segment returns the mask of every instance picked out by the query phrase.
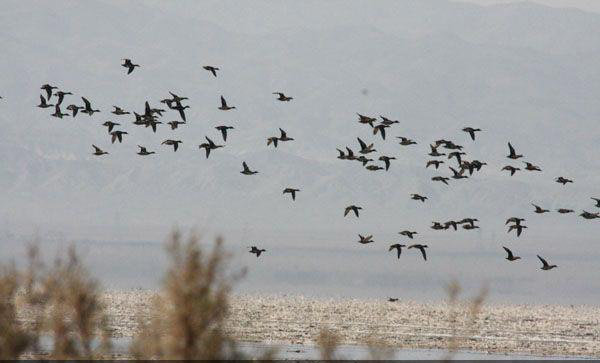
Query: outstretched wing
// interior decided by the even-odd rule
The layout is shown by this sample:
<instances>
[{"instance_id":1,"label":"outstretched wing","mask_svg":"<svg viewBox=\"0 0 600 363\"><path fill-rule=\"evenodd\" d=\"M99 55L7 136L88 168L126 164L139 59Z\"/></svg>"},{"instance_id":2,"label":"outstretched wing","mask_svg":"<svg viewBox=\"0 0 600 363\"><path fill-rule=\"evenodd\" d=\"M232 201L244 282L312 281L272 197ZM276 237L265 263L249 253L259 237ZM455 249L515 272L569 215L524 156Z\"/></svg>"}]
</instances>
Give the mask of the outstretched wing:
<instances>
[{"instance_id":1,"label":"outstretched wing","mask_svg":"<svg viewBox=\"0 0 600 363\"><path fill-rule=\"evenodd\" d=\"M543 258L541 256L537 255L538 259L542 262L543 266L548 266L548 265L547 261Z\"/></svg>"},{"instance_id":2,"label":"outstretched wing","mask_svg":"<svg viewBox=\"0 0 600 363\"><path fill-rule=\"evenodd\" d=\"M367 148L367 145L359 138L357 138L358 141L361 147L361 149L363 149Z\"/></svg>"},{"instance_id":3,"label":"outstretched wing","mask_svg":"<svg viewBox=\"0 0 600 363\"><path fill-rule=\"evenodd\" d=\"M515 149L513 147L510 142L508 142L509 152L510 155L515 155L516 153L515 154Z\"/></svg>"},{"instance_id":4,"label":"outstretched wing","mask_svg":"<svg viewBox=\"0 0 600 363\"><path fill-rule=\"evenodd\" d=\"M223 96L221 96L221 106L224 108L228 107L227 106L226 100L225 100Z\"/></svg>"},{"instance_id":5,"label":"outstretched wing","mask_svg":"<svg viewBox=\"0 0 600 363\"><path fill-rule=\"evenodd\" d=\"M513 258L513 254L512 251L507 248L503 246L503 249L507 252L508 256L508 258L512 259Z\"/></svg>"},{"instance_id":6,"label":"outstretched wing","mask_svg":"<svg viewBox=\"0 0 600 363\"><path fill-rule=\"evenodd\" d=\"M91 108L91 104L85 97L81 97L85 105L86 110L90 110Z\"/></svg>"}]
</instances>

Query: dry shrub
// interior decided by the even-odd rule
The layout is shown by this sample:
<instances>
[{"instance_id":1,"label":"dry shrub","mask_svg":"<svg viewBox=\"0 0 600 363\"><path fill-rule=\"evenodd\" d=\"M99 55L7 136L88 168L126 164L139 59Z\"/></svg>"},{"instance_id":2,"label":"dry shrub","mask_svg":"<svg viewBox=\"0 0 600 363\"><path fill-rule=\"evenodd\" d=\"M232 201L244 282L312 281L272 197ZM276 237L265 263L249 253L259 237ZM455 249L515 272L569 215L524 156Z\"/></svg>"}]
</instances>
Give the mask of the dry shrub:
<instances>
[{"instance_id":1,"label":"dry shrub","mask_svg":"<svg viewBox=\"0 0 600 363\"><path fill-rule=\"evenodd\" d=\"M320 352L320 360L332 360L337 359L335 353L340 343L341 339L339 335L334 331L328 328L322 328L319 333L316 340L317 346Z\"/></svg>"},{"instance_id":2,"label":"dry shrub","mask_svg":"<svg viewBox=\"0 0 600 363\"><path fill-rule=\"evenodd\" d=\"M15 298L18 291L20 281L18 273L13 264L9 267L4 267L0 273L0 359L4 360L15 359L19 357L24 351L34 344L36 338L35 334L26 332L17 319L17 311L15 303Z\"/></svg>"},{"instance_id":3,"label":"dry shrub","mask_svg":"<svg viewBox=\"0 0 600 363\"><path fill-rule=\"evenodd\" d=\"M449 339L447 353L443 359L447 361L452 359L460 347L465 345L465 338L458 331L460 323L458 319L459 313L458 309L466 306L467 310L466 314L467 318L464 329L465 334L476 334L476 321L489 290L486 285L479 290L478 294L463 304L459 301L459 296L462 290L459 282L453 279L446 287L448 297L449 315L449 322L451 326L451 335Z\"/></svg>"},{"instance_id":4,"label":"dry shrub","mask_svg":"<svg viewBox=\"0 0 600 363\"><path fill-rule=\"evenodd\" d=\"M181 234L175 231L166 247L170 258L170 264L161 294L154 300L152 317L147 321L141 321L139 334L135 337L130 350L134 357L148 359L234 359L242 357L236 350L234 342L223 330L228 312L228 297L234 277L228 277L224 271L225 263L228 256L224 253L221 238L217 239L213 248L208 254L204 254L198 243L198 239L193 235L183 244Z\"/></svg>"}]
</instances>

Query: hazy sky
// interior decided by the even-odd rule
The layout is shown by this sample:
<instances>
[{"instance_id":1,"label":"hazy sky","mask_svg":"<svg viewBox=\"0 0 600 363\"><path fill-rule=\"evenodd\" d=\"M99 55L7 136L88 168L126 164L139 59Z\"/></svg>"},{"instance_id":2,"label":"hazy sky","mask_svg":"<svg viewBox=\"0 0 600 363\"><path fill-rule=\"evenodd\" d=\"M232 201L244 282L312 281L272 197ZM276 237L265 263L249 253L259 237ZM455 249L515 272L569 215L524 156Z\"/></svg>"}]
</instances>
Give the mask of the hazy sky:
<instances>
[{"instance_id":1,"label":"hazy sky","mask_svg":"<svg viewBox=\"0 0 600 363\"><path fill-rule=\"evenodd\" d=\"M569 7L578 8L587 11L600 12L600 1L596 0L529 0L531 1L542 4L555 7ZM488 5L506 3L511 3L522 2L522 0L461 0L466 2L470 2L483 5Z\"/></svg>"}]
</instances>

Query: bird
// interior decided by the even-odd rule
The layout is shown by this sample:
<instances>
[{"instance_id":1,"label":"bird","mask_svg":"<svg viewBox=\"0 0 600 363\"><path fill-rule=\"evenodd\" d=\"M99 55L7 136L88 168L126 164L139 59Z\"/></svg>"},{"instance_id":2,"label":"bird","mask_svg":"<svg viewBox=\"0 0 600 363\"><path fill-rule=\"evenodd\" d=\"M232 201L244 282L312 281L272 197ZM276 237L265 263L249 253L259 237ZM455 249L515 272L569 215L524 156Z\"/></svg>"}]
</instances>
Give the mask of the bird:
<instances>
[{"instance_id":1,"label":"bird","mask_svg":"<svg viewBox=\"0 0 600 363\"><path fill-rule=\"evenodd\" d=\"M62 113L60 109L60 107L57 103L57 105L55 105L55 112L50 116L52 116L59 118L63 118L61 117L66 116L70 115L66 113Z\"/></svg>"},{"instance_id":2,"label":"bird","mask_svg":"<svg viewBox=\"0 0 600 363\"><path fill-rule=\"evenodd\" d=\"M129 133L122 131L114 131L109 134L112 136L111 141L114 145L114 143L117 139L119 142L120 143L122 143L122 136Z\"/></svg>"},{"instance_id":3,"label":"bird","mask_svg":"<svg viewBox=\"0 0 600 363\"><path fill-rule=\"evenodd\" d=\"M516 171L520 170L520 168L512 167L514 166L506 165L508 166L504 166L501 170L506 170L510 171L510 175L512 176L514 175Z\"/></svg>"},{"instance_id":4,"label":"bird","mask_svg":"<svg viewBox=\"0 0 600 363\"><path fill-rule=\"evenodd\" d=\"M170 108L178 111L182 120L185 122L186 122L186 116L184 110L188 108L190 108L190 106L182 106L181 103L177 102L176 106Z\"/></svg>"},{"instance_id":5,"label":"bird","mask_svg":"<svg viewBox=\"0 0 600 363\"><path fill-rule=\"evenodd\" d=\"M53 104L49 104L43 96L44 95L40 95L40 104L36 106L40 108L47 108L52 107L55 105Z\"/></svg>"},{"instance_id":6,"label":"bird","mask_svg":"<svg viewBox=\"0 0 600 363\"><path fill-rule=\"evenodd\" d=\"M81 112L84 113L89 114L87 115L91 116L96 112L100 112L99 110L95 110L91 107L91 103L84 97L81 97L84 103L85 107Z\"/></svg>"},{"instance_id":7,"label":"bird","mask_svg":"<svg viewBox=\"0 0 600 363\"><path fill-rule=\"evenodd\" d=\"M456 232L457 228L457 224L459 224L455 221L454 221L451 220L444 223L444 229L449 229L451 226Z\"/></svg>"},{"instance_id":8,"label":"bird","mask_svg":"<svg viewBox=\"0 0 600 363\"><path fill-rule=\"evenodd\" d=\"M428 155L435 157L443 156L447 155L444 153L439 153L437 150L437 146L430 144L431 151Z\"/></svg>"},{"instance_id":9,"label":"bird","mask_svg":"<svg viewBox=\"0 0 600 363\"><path fill-rule=\"evenodd\" d=\"M285 96L285 94L280 92L274 92L271 94L276 94L280 96L276 99L280 101L284 101L288 102L294 98L292 97Z\"/></svg>"},{"instance_id":10,"label":"bird","mask_svg":"<svg viewBox=\"0 0 600 363\"><path fill-rule=\"evenodd\" d=\"M390 157L383 155L384 156L380 156L378 160L383 161L384 161L385 165L385 170L387 171L389 169L390 165L390 161L392 160L396 160L396 158L394 157Z\"/></svg>"},{"instance_id":11,"label":"bird","mask_svg":"<svg viewBox=\"0 0 600 363\"><path fill-rule=\"evenodd\" d=\"M367 145L364 141L359 138L357 138L358 141L361 147L361 150L358 152L362 154L366 154L377 151L373 148L373 143L367 146Z\"/></svg>"},{"instance_id":12,"label":"bird","mask_svg":"<svg viewBox=\"0 0 600 363\"><path fill-rule=\"evenodd\" d=\"M354 213L357 218L359 217L359 210L363 209L362 207L354 205L349 205L351 206L347 206L344 211L344 217L346 217L350 211L353 211Z\"/></svg>"},{"instance_id":13,"label":"bird","mask_svg":"<svg viewBox=\"0 0 600 363\"><path fill-rule=\"evenodd\" d=\"M266 252L266 250L264 249L259 249L255 246L252 246L250 251L249 252L256 255L257 259L261 254L262 252Z\"/></svg>"},{"instance_id":14,"label":"bird","mask_svg":"<svg viewBox=\"0 0 600 363\"><path fill-rule=\"evenodd\" d=\"M355 158L354 160L361 162L364 167L368 162L373 161L373 159L370 159L366 157L363 155L360 156Z\"/></svg>"},{"instance_id":15,"label":"bird","mask_svg":"<svg viewBox=\"0 0 600 363\"><path fill-rule=\"evenodd\" d=\"M415 141L405 137L400 136L396 137L401 140L400 143L400 145L406 146L410 145L417 144Z\"/></svg>"},{"instance_id":16,"label":"bird","mask_svg":"<svg viewBox=\"0 0 600 363\"><path fill-rule=\"evenodd\" d=\"M418 234L418 232L414 231L405 230L398 233L401 235L402 235L406 236L411 239L413 239L413 235Z\"/></svg>"},{"instance_id":17,"label":"bird","mask_svg":"<svg viewBox=\"0 0 600 363\"><path fill-rule=\"evenodd\" d=\"M507 255L506 260L511 261L515 261L520 259L522 258L518 256L514 256L514 255L511 250L506 247L503 246L503 248L507 253Z\"/></svg>"},{"instance_id":18,"label":"bird","mask_svg":"<svg viewBox=\"0 0 600 363\"><path fill-rule=\"evenodd\" d=\"M461 165L461 155L466 155L466 153L464 152L460 152L456 151L448 154L447 159L448 157L448 160L454 157L456 158L459 166Z\"/></svg>"},{"instance_id":19,"label":"bird","mask_svg":"<svg viewBox=\"0 0 600 363\"><path fill-rule=\"evenodd\" d=\"M353 151L348 147L346 147L347 152L346 159L349 160L356 160L356 157Z\"/></svg>"},{"instance_id":20,"label":"bird","mask_svg":"<svg viewBox=\"0 0 600 363\"><path fill-rule=\"evenodd\" d=\"M594 213L588 212L584 210L584 211L579 215L585 219L593 219L600 218L600 213Z\"/></svg>"},{"instance_id":21,"label":"bird","mask_svg":"<svg viewBox=\"0 0 600 363\"><path fill-rule=\"evenodd\" d=\"M554 180L558 183L562 183L560 184L566 185L568 183L573 183L573 180L568 179L561 176Z\"/></svg>"},{"instance_id":22,"label":"bird","mask_svg":"<svg viewBox=\"0 0 600 363\"><path fill-rule=\"evenodd\" d=\"M172 102L179 103L184 100L188 100L188 98L186 97L181 97L177 95L170 91L169 92L172 97Z\"/></svg>"},{"instance_id":23,"label":"bird","mask_svg":"<svg viewBox=\"0 0 600 363\"><path fill-rule=\"evenodd\" d=\"M383 170L384 168L380 166L376 165L369 165L365 167L367 168L365 169L372 171L374 171Z\"/></svg>"},{"instance_id":24,"label":"bird","mask_svg":"<svg viewBox=\"0 0 600 363\"><path fill-rule=\"evenodd\" d=\"M292 197L292 200L295 201L296 193L300 191L300 189L292 188L286 188L283 190L283 194L290 193Z\"/></svg>"},{"instance_id":25,"label":"bird","mask_svg":"<svg viewBox=\"0 0 600 363\"><path fill-rule=\"evenodd\" d=\"M347 158L346 154L341 150L336 148L337 152L338 150L339 156L338 154L337 158L342 160L346 160Z\"/></svg>"},{"instance_id":26,"label":"bird","mask_svg":"<svg viewBox=\"0 0 600 363\"><path fill-rule=\"evenodd\" d=\"M220 105L219 109L225 111L233 109L237 108L234 106L228 106L226 101L222 95L221 97L221 107Z\"/></svg>"},{"instance_id":27,"label":"bird","mask_svg":"<svg viewBox=\"0 0 600 363\"><path fill-rule=\"evenodd\" d=\"M71 104L66 107L66 109L72 111L72 117L74 117L77 115L78 111L84 109L84 107L75 105L76 104Z\"/></svg>"},{"instance_id":28,"label":"bird","mask_svg":"<svg viewBox=\"0 0 600 363\"><path fill-rule=\"evenodd\" d=\"M542 171L538 166L531 164L533 163L528 162L524 162L526 165L525 170L532 171Z\"/></svg>"},{"instance_id":29,"label":"bird","mask_svg":"<svg viewBox=\"0 0 600 363\"><path fill-rule=\"evenodd\" d=\"M133 64L130 59L123 59L122 58L123 62L121 65L126 68L128 68L128 70L127 74L131 74L135 68L140 66L137 64Z\"/></svg>"},{"instance_id":30,"label":"bird","mask_svg":"<svg viewBox=\"0 0 600 363\"><path fill-rule=\"evenodd\" d=\"M596 202L595 206L599 208L600 208L600 198L596 198L592 197L590 198Z\"/></svg>"},{"instance_id":31,"label":"bird","mask_svg":"<svg viewBox=\"0 0 600 363\"><path fill-rule=\"evenodd\" d=\"M217 77L217 75L216 71L220 69L219 68L212 66L203 66L204 69L211 72L214 76L215 77Z\"/></svg>"},{"instance_id":32,"label":"bird","mask_svg":"<svg viewBox=\"0 0 600 363\"><path fill-rule=\"evenodd\" d=\"M279 128L280 132L280 134L279 141L283 142L288 141L292 141L295 139L293 138L288 137L286 133L283 129Z\"/></svg>"},{"instance_id":33,"label":"bird","mask_svg":"<svg viewBox=\"0 0 600 363\"><path fill-rule=\"evenodd\" d=\"M48 84L44 84L44 85L40 87L40 89L45 90L47 95L46 99L49 101L52 95L52 90L54 89L58 89L58 87L52 86Z\"/></svg>"},{"instance_id":34,"label":"bird","mask_svg":"<svg viewBox=\"0 0 600 363\"><path fill-rule=\"evenodd\" d=\"M208 141L205 143L203 143L199 145L199 146L200 149L204 148L206 152L206 157L208 160L211 150L215 150L215 149L224 147L224 145L217 145L209 138L205 136L205 139Z\"/></svg>"},{"instance_id":35,"label":"bird","mask_svg":"<svg viewBox=\"0 0 600 363\"><path fill-rule=\"evenodd\" d=\"M447 229L441 223L437 222L433 221L435 222L432 222L432 226L430 226L431 229L438 230Z\"/></svg>"},{"instance_id":36,"label":"bird","mask_svg":"<svg viewBox=\"0 0 600 363\"><path fill-rule=\"evenodd\" d=\"M389 250L387 251L392 251L393 249L397 249L397 258L399 259L401 255L401 249L402 247L406 247L406 245L402 244L393 244L389 246Z\"/></svg>"},{"instance_id":37,"label":"bird","mask_svg":"<svg viewBox=\"0 0 600 363\"><path fill-rule=\"evenodd\" d=\"M383 120L381 123L382 124L390 126L394 124L399 123L399 121L397 120L392 120L390 119L380 115L379 117Z\"/></svg>"},{"instance_id":38,"label":"bird","mask_svg":"<svg viewBox=\"0 0 600 363\"><path fill-rule=\"evenodd\" d=\"M177 129L179 125L183 125L187 122L179 121L174 120L167 123L171 128L171 130L173 130Z\"/></svg>"},{"instance_id":39,"label":"bird","mask_svg":"<svg viewBox=\"0 0 600 363\"><path fill-rule=\"evenodd\" d=\"M468 224L472 226L475 226L475 224L473 224L479 220L475 218L463 218L463 219L457 222L457 223L462 224Z\"/></svg>"},{"instance_id":40,"label":"bird","mask_svg":"<svg viewBox=\"0 0 600 363\"><path fill-rule=\"evenodd\" d=\"M571 209L569 209L561 208L557 210L558 213L565 214L572 213L575 211Z\"/></svg>"},{"instance_id":41,"label":"bird","mask_svg":"<svg viewBox=\"0 0 600 363\"><path fill-rule=\"evenodd\" d=\"M65 95L74 95L70 92L58 91L54 95L58 97L58 100L56 104L59 105L61 104L63 100Z\"/></svg>"},{"instance_id":42,"label":"bird","mask_svg":"<svg viewBox=\"0 0 600 363\"><path fill-rule=\"evenodd\" d=\"M513 147L510 142L508 142L509 152L508 158L516 160L517 159L523 157L523 155L517 155L514 148Z\"/></svg>"},{"instance_id":43,"label":"bird","mask_svg":"<svg viewBox=\"0 0 600 363\"><path fill-rule=\"evenodd\" d=\"M535 213L542 214L547 212L551 212L547 209L544 209L539 206L535 204L531 203L535 208Z\"/></svg>"},{"instance_id":44,"label":"bird","mask_svg":"<svg viewBox=\"0 0 600 363\"><path fill-rule=\"evenodd\" d=\"M453 168L451 167L448 168L453 172L452 178L455 179L459 179L468 178L468 176L464 175L463 176L465 169L461 169L461 171L459 172Z\"/></svg>"},{"instance_id":45,"label":"bird","mask_svg":"<svg viewBox=\"0 0 600 363\"><path fill-rule=\"evenodd\" d=\"M176 140L168 139L166 140L165 140L160 144L165 145L172 145L174 149L174 152L176 152L180 143L182 143L182 141L180 140Z\"/></svg>"},{"instance_id":46,"label":"bird","mask_svg":"<svg viewBox=\"0 0 600 363\"><path fill-rule=\"evenodd\" d=\"M482 131L482 130L478 128L466 127L461 130L468 133L474 142L475 139L475 133L478 132Z\"/></svg>"},{"instance_id":47,"label":"bird","mask_svg":"<svg viewBox=\"0 0 600 363\"><path fill-rule=\"evenodd\" d=\"M374 241L372 240L373 236L371 235L367 236L363 236L359 234L360 235L358 235L360 239L359 239L358 243L364 244L373 243Z\"/></svg>"},{"instance_id":48,"label":"bird","mask_svg":"<svg viewBox=\"0 0 600 363\"><path fill-rule=\"evenodd\" d=\"M432 165L437 169L438 169L440 164L444 163L444 161L436 160L429 160L426 164L426 168L427 168L431 165Z\"/></svg>"},{"instance_id":49,"label":"bird","mask_svg":"<svg viewBox=\"0 0 600 363\"><path fill-rule=\"evenodd\" d=\"M374 118L357 113L357 114L359 117L359 123L366 124L368 124L373 127L373 124L376 120L376 118Z\"/></svg>"},{"instance_id":50,"label":"bird","mask_svg":"<svg viewBox=\"0 0 600 363\"><path fill-rule=\"evenodd\" d=\"M245 161L242 164L243 168L244 169L240 172L245 175L251 175L256 174L259 172L257 171L251 171Z\"/></svg>"},{"instance_id":51,"label":"bird","mask_svg":"<svg viewBox=\"0 0 600 363\"><path fill-rule=\"evenodd\" d=\"M411 194L411 199L416 200L418 200L422 202L425 202L426 199L429 199L427 197L419 195L420 194Z\"/></svg>"},{"instance_id":52,"label":"bird","mask_svg":"<svg viewBox=\"0 0 600 363\"><path fill-rule=\"evenodd\" d=\"M218 126L214 128L220 131L222 135L223 141L226 141L227 137L227 130L232 129L234 129L234 127L230 126Z\"/></svg>"},{"instance_id":53,"label":"bird","mask_svg":"<svg viewBox=\"0 0 600 363\"><path fill-rule=\"evenodd\" d=\"M525 219L516 217L511 217L506 220L505 225L506 225L510 223L514 223L518 225L523 221L525 221Z\"/></svg>"},{"instance_id":54,"label":"bird","mask_svg":"<svg viewBox=\"0 0 600 363\"><path fill-rule=\"evenodd\" d=\"M514 224L514 225L509 226L508 232L506 233L510 233L513 229L516 230L517 234L517 237L519 237L522 232L523 229L528 227L523 225L518 224Z\"/></svg>"},{"instance_id":55,"label":"bird","mask_svg":"<svg viewBox=\"0 0 600 363\"><path fill-rule=\"evenodd\" d=\"M279 140L278 137L270 137L268 138L267 139L267 146L271 144L273 144L276 149Z\"/></svg>"},{"instance_id":56,"label":"bird","mask_svg":"<svg viewBox=\"0 0 600 363\"><path fill-rule=\"evenodd\" d=\"M94 155L100 156L105 154L109 154L108 152L104 151L95 145L92 145L95 150L93 154Z\"/></svg>"},{"instance_id":57,"label":"bird","mask_svg":"<svg viewBox=\"0 0 600 363\"><path fill-rule=\"evenodd\" d=\"M130 112L125 111L121 108L113 105L114 109L111 113L112 113L116 115L123 115L130 114Z\"/></svg>"},{"instance_id":58,"label":"bird","mask_svg":"<svg viewBox=\"0 0 600 363\"><path fill-rule=\"evenodd\" d=\"M549 265L547 261L543 258L541 256L537 255L538 259L542 262L543 266L540 268L543 270L550 270L559 266L555 265Z\"/></svg>"},{"instance_id":59,"label":"bird","mask_svg":"<svg viewBox=\"0 0 600 363\"><path fill-rule=\"evenodd\" d=\"M393 298L389 297L388 300L388 302L396 302L400 299L396 298Z\"/></svg>"},{"instance_id":60,"label":"bird","mask_svg":"<svg viewBox=\"0 0 600 363\"><path fill-rule=\"evenodd\" d=\"M442 182L447 185L449 185L448 182L448 180L451 178L439 176L436 176L431 178L432 181L438 181Z\"/></svg>"},{"instance_id":61,"label":"bird","mask_svg":"<svg viewBox=\"0 0 600 363\"><path fill-rule=\"evenodd\" d=\"M385 140L385 136L386 136L385 132L385 128L391 127L389 125L381 124L378 125L374 127L373 128L373 134L375 135L379 132L381 135L383 140Z\"/></svg>"},{"instance_id":62,"label":"bird","mask_svg":"<svg viewBox=\"0 0 600 363\"><path fill-rule=\"evenodd\" d=\"M423 257L426 262L427 259L426 253L425 249L429 247L427 245L419 244L414 244L410 246L409 245L408 249L415 248L419 249L420 250Z\"/></svg>"},{"instance_id":63,"label":"bird","mask_svg":"<svg viewBox=\"0 0 600 363\"><path fill-rule=\"evenodd\" d=\"M115 123L110 121L107 121L103 123L102 126L104 126L108 127L108 133L110 134L115 126L120 126L120 124L119 123Z\"/></svg>"},{"instance_id":64,"label":"bird","mask_svg":"<svg viewBox=\"0 0 600 363\"><path fill-rule=\"evenodd\" d=\"M466 230L471 230L480 228L480 227L473 224L466 224L461 227Z\"/></svg>"},{"instance_id":65,"label":"bird","mask_svg":"<svg viewBox=\"0 0 600 363\"><path fill-rule=\"evenodd\" d=\"M140 149L138 153L136 154L144 156L147 155L155 154L155 152L154 151L148 152L146 148L147 147L145 147L138 145L138 146Z\"/></svg>"}]
</instances>

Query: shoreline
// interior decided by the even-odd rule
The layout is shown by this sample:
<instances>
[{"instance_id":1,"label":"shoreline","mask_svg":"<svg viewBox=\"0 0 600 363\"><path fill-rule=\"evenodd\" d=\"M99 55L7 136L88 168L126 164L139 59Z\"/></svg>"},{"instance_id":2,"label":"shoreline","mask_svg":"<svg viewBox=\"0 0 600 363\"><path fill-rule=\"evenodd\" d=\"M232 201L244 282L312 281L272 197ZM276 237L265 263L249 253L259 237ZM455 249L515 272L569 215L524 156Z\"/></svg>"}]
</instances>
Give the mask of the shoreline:
<instances>
[{"instance_id":1,"label":"shoreline","mask_svg":"<svg viewBox=\"0 0 600 363\"><path fill-rule=\"evenodd\" d=\"M454 343L457 352L468 352L546 357L600 358L600 306L594 306L484 304L476 319L470 320L469 305L461 303L450 305L445 301L421 303L412 301L399 301L328 298L309 298L301 296L257 295L231 295L230 300L230 313L225 330L235 339L243 344L314 347L316 339L321 329L326 328L333 330L340 336L340 346L367 347L371 344L381 345L398 350L428 350L447 351L450 341ZM130 290L126 291L108 291L103 295L113 338L130 339L136 333L138 318L149 317L152 297L158 292L149 290ZM27 312L20 312L21 319L27 321ZM454 322L449 318L453 310L456 318Z\"/></svg>"}]
</instances>

